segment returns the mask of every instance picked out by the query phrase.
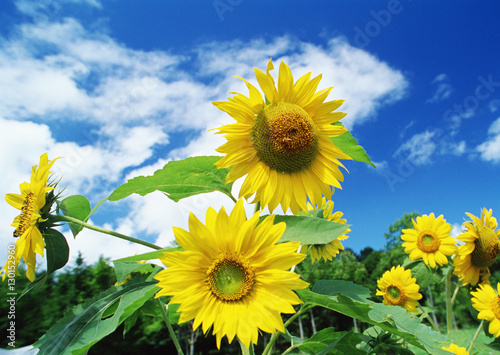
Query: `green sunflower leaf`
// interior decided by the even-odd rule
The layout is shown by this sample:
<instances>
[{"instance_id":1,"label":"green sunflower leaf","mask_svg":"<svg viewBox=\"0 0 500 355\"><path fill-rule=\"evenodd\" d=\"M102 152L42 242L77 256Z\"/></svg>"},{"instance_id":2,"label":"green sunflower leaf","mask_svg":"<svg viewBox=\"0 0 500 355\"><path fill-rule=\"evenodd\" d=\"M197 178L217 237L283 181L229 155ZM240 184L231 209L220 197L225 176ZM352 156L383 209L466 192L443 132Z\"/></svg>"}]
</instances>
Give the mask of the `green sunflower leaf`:
<instances>
[{"instance_id":1,"label":"green sunflower leaf","mask_svg":"<svg viewBox=\"0 0 500 355\"><path fill-rule=\"evenodd\" d=\"M286 222L286 229L279 242L289 242L300 241L302 245L327 244L338 238L350 225L341 223L333 222L323 218L307 216L277 215L275 217L274 224L281 222Z\"/></svg>"},{"instance_id":2,"label":"green sunflower leaf","mask_svg":"<svg viewBox=\"0 0 500 355\"><path fill-rule=\"evenodd\" d=\"M33 346L39 349L38 355L52 354L56 355L63 354L84 355L93 345L112 332L138 309L159 290L151 276L143 276L129 282L122 286L114 286L103 292L97 297L75 307L66 313L64 317L48 330L46 334L36 342Z\"/></svg>"},{"instance_id":3,"label":"green sunflower leaf","mask_svg":"<svg viewBox=\"0 0 500 355\"><path fill-rule=\"evenodd\" d=\"M144 273L142 274L151 273L155 269L159 269L158 267L154 268L152 264L147 263L129 262L118 262L113 262L117 279L117 283L122 283L127 277L133 273Z\"/></svg>"},{"instance_id":4,"label":"green sunflower leaf","mask_svg":"<svg viewBox=\"0 0 500 355\"><path fill-rule=\"evenodd\" d=\"M367 352L357 348L356 345L365 339L365 341L371 338L358 333L348 332L339 332L332 328L326 328L316 333L309 339L295 346L303 352L316 355L323 354L330 354L333 349L336 351L335 354L367 354Z\"/></svg>"},{"instance_id":5,"label":"green sunflower leaf","mask_svg":"<svg viewBox=\"0 0 500 355\"><path fill-rule=\"evenodd\" d=\"M132 256L119 259L113 261L113 263L120 262L137 262L145 260L159 259L165 252L180 251L184 250L183 249L179 247L170 247L172 248L167 248L155 251L145 253Z\"/></svg>"},{"instance_id":6,"label":"green sunflower leaf","mask_svg":"<svg viewBox=\"0 0 500 355\"><path fill-rule=\"evenodd\" d=\"M358 144L357 140L353 137L349 130L341 135L334 137L330 137L330 140L340 149L346 154L356 161L363 162L369 164L375 168L376 167L370 159L364 148Z\"/></svg>"},{"instance_id":7,"label":"green sunflower leaf","mask_svg":"<svg viewBox=\"0 0 500 355\"><path fill-rule=\"evenodd\" d=\"M448 345L446 337L436 332L429 327L421 323L420 319L412 315L401 307L389 306L371 301L367 297L371 292L366 288L348 281L332 280L328 280L315 284L312 290L298 290L296 291L305 304L319 306L326 308L357 319L366 323L377 326L403 339L407 342L429 353L440 355L447 355L446 351L441 350L442 345Z\"/></svg>"},{"instance_id":8,"label":"green sunflower leaf","mask_svg":"<svg viewBox=\"0 0 500 355\"><path fill-rule=\"evenodd\" d=\"M231 192L232 183L226 184L225 181L226 176L230 169L218 169L214 164L221 158L218 156L202 156L198 157L193 157L178 161L171 161L165 165L162 169L155 171L152 176L139 176L129 180L126 183L115 189L108 199L112 201L116 201L124 198L134 193L144 196L155 191L160 191L164 193L171 199L177 203L180 199L203 193L207 193L215 191L219 191L227 195L233 199Z\"/></svg>"},{"instance_id":9,"label":"green sunflower leaf","mask_svg":"<svg viewBox=\"0 0 500 355\"><path fill-rule=\"evenodd\" d=\"M86 197L81 195L72 195L64 199L59 203L58 207L64 215L75 218L82 221L86 222L88 219L91 213L90 203ZM68 223L74 237L84 228L82 226L76 224Z\"/></svg>"},{"instance_id":10,"label":"green sunflower leaf","mask_svg":"<svg viewBox=\"0 0 500 355\"><path fill-rule=\"evenodd\" d=\"M47 258L47 274L50 274L66 265L69 259L69 247L66 239L63 234L53 229L48 229L43 232L43 237L45 242L45 246Z\"/></svg>"}]
</instances>

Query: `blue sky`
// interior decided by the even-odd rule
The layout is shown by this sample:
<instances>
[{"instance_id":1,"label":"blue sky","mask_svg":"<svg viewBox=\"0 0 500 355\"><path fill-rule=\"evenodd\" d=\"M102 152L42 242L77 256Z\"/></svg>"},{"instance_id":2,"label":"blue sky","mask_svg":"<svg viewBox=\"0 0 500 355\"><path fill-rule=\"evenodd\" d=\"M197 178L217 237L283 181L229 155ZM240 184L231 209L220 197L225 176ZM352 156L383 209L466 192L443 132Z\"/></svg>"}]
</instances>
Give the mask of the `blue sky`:
<instances>
[{"instance_id":1,"label":"blue sky","mask_svg":"<svg viewBox=\"0 0 500 355\"><path fill-rule=\"evenodd\" d=\"M169 161L197 155L212 155L225 139L206 131L232 121L210 103L227 97L231 91L247 92L235 74L255 83L253 67L264 69L270 57L278 64L283 58L297 78L306 73L323 74L320 88L335 86L329 98L347 100L340 110L348 113L344 122L377 165L377 170L363 163L348 162L343 189L334 193L335 210L341 210L352 227L345 245L357 252L367 246L379 249L385 245L384 231L405 212L440 213L458 229L468 212L478 215L482 207L493 208L493 216L500 214L500 61L500 25L498 21L499 3L442 1L436 4L413 1L253 1L245 0L144 2L92 0L6 1L0 4L0 160L5 172L0 179L0 193L17 192L19 183L29 178L30 168L46 150L50 157L63 156L54 166L66 194L83 193L94 204L130 177L152 173ZM121 202L105 204L92 218L92 223L167 246L173 240L172 225L186 228L189 210L203 219L207 206L232 208L232 202L217 193L188 199L177 205L158 193L144 198L133 196ZM70 243L73 259L79 249L90 263L101 254L116 258L147 250L85 231ZM0 238L4 247L13 240L11 222L17 211L1 201ZM7 251L0 256L0 261L6 260Z\"/></svg>"}]
</instances>

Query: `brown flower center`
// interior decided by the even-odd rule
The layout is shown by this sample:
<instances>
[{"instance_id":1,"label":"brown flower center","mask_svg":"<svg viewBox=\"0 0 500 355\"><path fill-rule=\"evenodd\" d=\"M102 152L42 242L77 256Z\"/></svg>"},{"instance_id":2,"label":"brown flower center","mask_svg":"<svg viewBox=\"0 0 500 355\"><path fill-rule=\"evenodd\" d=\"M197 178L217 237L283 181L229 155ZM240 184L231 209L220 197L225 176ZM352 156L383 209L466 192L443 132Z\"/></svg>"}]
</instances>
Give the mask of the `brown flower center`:
<instances>
[{"instance_id":1,"label":"brown flower center","mask_svg":"<svg viewBox=\"0 0 500 355\"><path fill-rule=\"evenodd\" d=\"M498 238L495 232L491 229L483 226L479 232L479 238L475 242L475 248L471 255L471 262L475 267L480 268L485 268L489 266L496 261L496 259L499 253L499 243Z\"/></svg>"},{"instance_id":2,"label":"brown flower center","mask_svg":"<svg viewBox=\"0 0 500 355\"><path fill-rule=\"evenodd\" d=\"M437 235L434 231L430 230L425 230L420 232L417 238L417 247L422 251L428 253L432 253L438 250L439 250L440 245L441 243Z\"/></svg>"},{"instance_id":3,"label":"brown flower center","mask_svg":"<svg viewBox=\"0 0 500 355\"><path fill-rule=\"evenodd\" d=\"M221 300L226 301L235 301L240 299L246 295L252 288L254 284L254 271L250 264L241 257L237 255L223 254L221 253L214 261L212 265L207 272L207 280L208 286L212 293Z\"/></svg>"},{"instance_id":4,"label":"brown flower center","mask_svg":"<svg viewBox=\"0 0 500 355\"><path fill-rule=\"evenodd\" d=\"M392 284L386 288L386 300L393 305L401 305L405 302L406 298L406 296L404 292L399 286Z\"/></svg>"},{"instance_id":5,"label":"brown flower center","mask_svg":"<svg viewBox=\"0 0 500 355\"><path fill-rule=\"evenodd\" d=\"M318 137L317 128L307 112L297 105L284 102L279 102L273 104L267 105L258 116L253 127L253 138L258 157L267 165L271 168L283 173L292 173L300 171L307 168L316 156L318 148Z\"/></svg>"},{"instance_id":6,"label":"brown flower center","mask_svg":"<svg viewBox=\"0 0 500 355\"><path fill-rule=\"evenodd\" d=\"M32 216L35 211L35 197L33 193L29 192L26 196L23 202L23 206L21 208L21 213L19 216L19 223L18 227L14 230L13 235L15 237L21 237L25 232L31 225Z\"/></svg>"}]
</instances>

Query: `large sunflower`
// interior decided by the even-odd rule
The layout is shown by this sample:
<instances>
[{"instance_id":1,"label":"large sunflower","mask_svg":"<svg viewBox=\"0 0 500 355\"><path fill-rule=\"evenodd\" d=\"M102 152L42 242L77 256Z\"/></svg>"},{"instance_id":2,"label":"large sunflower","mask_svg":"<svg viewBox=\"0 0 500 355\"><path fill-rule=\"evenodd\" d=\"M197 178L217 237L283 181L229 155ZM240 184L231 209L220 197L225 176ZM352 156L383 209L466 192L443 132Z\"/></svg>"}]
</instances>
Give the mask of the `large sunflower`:
<instances>
[{"instance_id":1,"label":"large sunflower","mask_svg":"<svg viewBox=\"0 0 500 355\"><path fill-rule=\"evenodd\" d=\"M456 238L465 243L458 247L457 255L454 259L454 272L459 278L463 285L469 284L474 285L487 279L490 274L489 270L489 266L495 262L499 252L499 243L500 229L495 231L498 225L496 218L492 217L492 209L488 210L484 207L481 212L481 219L469 213L465 213L473 220L462 224L467 230Z\"/></svg>"},{"instance_id":2,"label":"large sunflower","mask_svg":"<svg viewBox=\"0 0 500 355\"><path fill-rule=\"evenodd\" d=\"M262 208L268 206L272 212L279 204L285 212L289 207L295 214L300 210L307 210L307 197L313 205L321 203L322 195L331 200L334 187L341 188L339 181L343 181L339 159L352 159L333 144L329 138L339 136L347 131L343 125L333 125L347 114L334 111L344 102L343 100L325 101L332 87L316 92L321 75L311 79L311 73L306 74L295 82L289 67L282 61L280 65L277 88L270 72L274 67L270 59L265 75L260 69L255 69L256 77L265 97L254 86L244 79L249 91L249 97L239 93L226 101L214 102L214 105L234 118L238 122L220 127L218 133L224 134L228 141L216 150L226 155L216 165L221 168L232 168L226 178L227 183L247 175L240 190L240 197L250 198L255 193L255 201L260 201Z\"/></svg>"},{"instance_id":3,"label":"large sunflower","mask_svg":"<svg viewBox=\"0 0 500 355\"><path fill-rule=\"evenodd\" d=\"M472 298L471 300L474 308L479 312L478 319L483 319L490 322L488 330L490 333L496 337L500 337L500 297L490 284L479 284L479 288L471 292ZM497 290L500 294L500 282L497 285Z\"/></svg>"},{"instance_id":4,"label":"large sunflower","mask_svg":"<svg viewBox=\"0 0 500 355\"><path fill-rule=\"evenodd\" d=\"M422 258L426 265L432 268L436 268L436 263L441 266L448 264L448 260L447 255L452 255L456 253L455 239L449 235L453 227L441 215L436 218L433 212L429 215L417 216L416 221L412 219L414 229L403 229L401 239L406 242L402 244L410 260L417 260Z\"/></svg>"},{"instance_id":5,"label":"large sunflower","mask_svg":"<svg viewBox=\"0 0 500 355\"><path fill-rule=\"evenodd\" d=\"M218 214L214 209L209 208L206 215L206 225L202 224L192 213L189 219L189 232L179 228L173 228L177 241L184 251L165 253L161 260L168 268L160 272L155 276L161 289L156 296L174 296L169 303L180 304L180 323L194 319L193 330L201 325L205 334L212 325L219 349L222 337L226 335L230 343L236 335L242 343L249 348L250 342L257 343L259 329L266 332L285 331L280 313L295 313L293 306L302 302L292 290L305 288L308 284L299 278L300 276L287 270L304 259L304 255L297 252L300 242L275 244L281 237L286 227L284 223L273 224L275 215L269 216L259 224L259 212L247 220L241 198L229 216L223 207Z\"/></svg>"},{"instance_id":6,"label":"large sunflower","mask_svg":"<svg viewBox=\"0 0 500 355\"><path fill-rule=\"evenodd\" d=\"M344 250L344 247L340 241L348 239L347 233L351 231L348 227L341 235L331 242L327 244L314 244L309 247L309 252L311 256L312 261L319 261L322 257L325 261L330 260L339 254L340 250ZM322 202L319 208L323 210L323 218L329 220L333 222L346 224L346 219L342 218L343 213L339 211L333 213L334 203L333 201L327 201L323 197Z\"/></svg>"},{"instance_id":7,"label":"large sunflower","mask_svg":"<svg viewBox=\"0 0 500 355\"><path fill-rule=\"evenodd\" d=\"M8 260L4 267L0 272L5 272L2 277L3 281L9 272L15 271L18 275L18 267L22 258L27 266L26 276L30 281L34 282L36 261L36 254L43 256L45 244L41 233L38 227L39 223L44 221L42 217L41 212L46 203L46 194L55 188L51 186L47 186L50 170L56 159L50 161L46 152L40 158L39 164L32 167L32 171L30 179L30 183L24 182L20 184L20 188L21 194L6 194L5 199L10 205L22 211L19 215L15 217L14 222L10 225L16 228L12 234L18 238L14 246L15 250L15 269L12 268L12 261Z\"/></svg>"},{"instance_id":8,"label":"large sunflower","mask_svg":"<svg viewBox=\"0 0 500 355\"><path fill-rule=\"evenodd\" d=\"M422 296L419 292L420 286L416 283L416 279L411 276L411 270L405 270L403 266L398 265L397 267L392 267L390 271L386 271L383 275L377 282L378 289L375 294L378 296L383 296L383 303L387 305L400 306L411 312L416 312L418 303Z\"/></svg>"}]
</instances>

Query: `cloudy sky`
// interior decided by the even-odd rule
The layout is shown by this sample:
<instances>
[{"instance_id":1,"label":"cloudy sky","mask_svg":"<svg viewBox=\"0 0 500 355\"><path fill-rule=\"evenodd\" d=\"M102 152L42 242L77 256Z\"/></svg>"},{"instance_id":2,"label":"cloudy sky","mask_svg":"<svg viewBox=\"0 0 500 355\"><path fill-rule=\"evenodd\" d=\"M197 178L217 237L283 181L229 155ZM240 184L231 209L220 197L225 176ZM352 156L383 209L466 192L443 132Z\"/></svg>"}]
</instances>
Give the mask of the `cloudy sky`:
<instances>
[{"instance_id":1,"label":"cloudy sky","mask_svg":"<svg viewBox=\"0 0 500 355\"><path fill-rule=\"evenodd\" d=\"M347 100L340 110L348 113L343 122L366 149L377 169L362 163L348 162L342 189L334 193L335 210L343 211L352 231L345 245L357 252L367 246L382 249L387 227L406 212L443 214L447 221L457 226L463 222L466 211L478 215L482 207L492 208L495 216L500 216L500 34L499 3L442 1L432 6L409 0L369 1L261 1L227 0L148 2L124 0L3 0L0 6L0 163L3 169L0 179L0 194L18 191L18 184L29 179L31 168L45 151L51 158L60 157L54 168L66 195L84 194L94 205L131 177L151 174L167 162L197 155L212 155L225 140L207 130L232 122L228 115L216 109L210 102L224 99L233 91L247 93L244 84L233 76L241 76L256 84L253 67L264 69L269 59L288 62L296 79L307 72L324 75L319 88L335 86L329 98ZM230 199L217 193L185 199L178 205L156 192L144 198L133 196L119 202L106 202L91 219L95 224L166 246L173 240L172 225L186 228L189 210L202 219L208 206L233 208ZM67 231L73 259L80 250L87 262L94 262L100 254L116 259L148 250L85 230L74 240ZM5 262L13 228L9 226L17 211L2 200L0 217L1 263Z\"/></svg>"}]
</instances>

